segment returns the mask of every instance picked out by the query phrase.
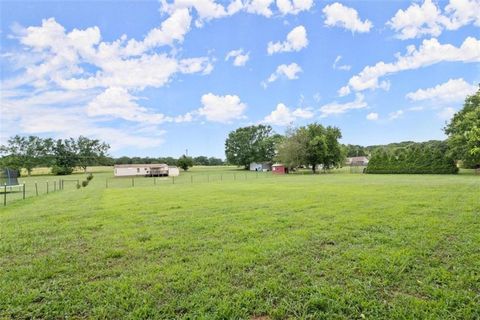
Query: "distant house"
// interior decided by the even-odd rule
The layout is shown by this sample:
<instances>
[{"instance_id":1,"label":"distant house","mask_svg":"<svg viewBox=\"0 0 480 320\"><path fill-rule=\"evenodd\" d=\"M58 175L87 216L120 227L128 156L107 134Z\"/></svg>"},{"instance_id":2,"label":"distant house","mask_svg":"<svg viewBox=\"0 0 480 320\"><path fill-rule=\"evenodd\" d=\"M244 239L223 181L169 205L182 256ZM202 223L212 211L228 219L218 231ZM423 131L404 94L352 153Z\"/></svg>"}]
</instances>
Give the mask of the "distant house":
<instances>
[{"instance_id":1,"label":"distant house","mask_svg":"<svg viewBox=\"0 0 480 320\"><path fill-rule=\"evenodd\" d=\"M250 164L250 171L270 171L272 170L272 166L271 163L265 162L259 163L253 162L251 163Z\"/></svg>"},{"instance_id":2,"label":"distant house","mask_svg":"<svg viewBox=\"0 0 480 320\"><path fill-rule=\"evenodd\" d=\"M359 156L357 157L350 157L346 159L346 165L353 166L367 166L369 161L367 157L365 156Z\"/></svg>"},{"instance_id":3,"label":"distant house","mask_svg":"<svg viewBox=\"0 0 480 320\"><path fill-rule=\"evenodd\" d=\"M114 175L118 177L127 176L169 176L169 168L167 164L124 164L120 165L114 165Z\"/></svg>"},{"instance_id":4,"label":"distant house","mask_svg":"<svg viewBox=\"0 0 480 320\"><path fill-rule=\"evenodd\" d=\"M286 174L288 173L288 169L285 165L281 164L274 164L272 167L272 173L275 174Z\"/></svg>"}]
</instances>

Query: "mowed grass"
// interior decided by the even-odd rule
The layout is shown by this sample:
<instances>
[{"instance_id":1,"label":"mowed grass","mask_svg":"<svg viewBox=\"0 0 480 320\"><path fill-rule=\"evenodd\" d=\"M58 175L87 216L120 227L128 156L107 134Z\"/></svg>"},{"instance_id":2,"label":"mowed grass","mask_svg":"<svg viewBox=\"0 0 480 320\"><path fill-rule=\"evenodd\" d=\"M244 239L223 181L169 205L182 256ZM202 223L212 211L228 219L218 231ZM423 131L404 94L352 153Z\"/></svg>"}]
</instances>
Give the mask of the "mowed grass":
<instances>
[{"instance_id":1,"label":"mowed grass","mask_svg":"<svg viewBox=\"0 0 480 320\"><path fill-rule=\"evenodd\" d=\"M261 319L480 319L480 180L478 176L443 176L324 174L221 181L195 184L165 184L131 188L104 188L104 180L95 178L87 188L60 192L16 202L0 210L0 318L68 318Z\"/></svg>"}]
</instances>

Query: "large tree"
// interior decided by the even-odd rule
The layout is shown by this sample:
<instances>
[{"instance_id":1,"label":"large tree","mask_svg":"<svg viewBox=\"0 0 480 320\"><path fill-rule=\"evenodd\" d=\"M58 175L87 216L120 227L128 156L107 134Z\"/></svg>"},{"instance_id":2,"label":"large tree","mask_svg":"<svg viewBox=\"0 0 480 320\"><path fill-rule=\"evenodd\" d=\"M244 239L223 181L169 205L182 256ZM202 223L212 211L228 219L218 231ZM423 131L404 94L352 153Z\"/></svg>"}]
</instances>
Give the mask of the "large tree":
<instances>
[{"instance_id":1,"label":"large tree","mask_svg":"<svg viewBox=\"0 0 480 320\"><path fill-rule=\"evenodd\" d=\"M79 136L76 142L77 154L78 161L76 166L82 167L85 173L88 166L97 165L101 163L106 157L106 153L110 147L109 145L96 139L90 139L83 136Z\"/></svg>"},{"instance_id":2,"label":"large tree","mask_svg":"<svg viewBox=\"0 0 480 320\"><path fill-rule=\"evenodd\" d=\"M23 168L26 170L28 175L30 176L32 170L39 165L44 163L49 150L48 139L43 139L36 136L30 136L26 137L17 135L12 137L7 141L7 145L0 147L0 151L4 156L2 160L2 165L10 167L19 170Z\"/></svg>"},{"instance_id":3,"label":"large tree","mask_svg":"<svg viewBox=\"0 0 480 320\"><path fill-rule=\"evenodd\" d=\"M319 164L325 169L329 169L341 165L344 158L344 153L341 145L338 140L342 137L339 129L335 127L325 127L320 124L314 123L306 126L295 129L290 129L287 133L286 137L279 147L278 159L290 168L297 167L301 165L309 165L312 169L314 174Z\"/></svg>"},{"instance_id":4,"label":"large tree","mask_svg":"<svg viewBox=\"0 0 480 320\"><path fill-rule=\"evenodd\" d=\"M244 166L247 170L251 162L272 162L276 152L276 146L281 137L281 136L274 134L271 126L265 125L256 125L254 126L243 127L231 132L225 142L225 151L227 160L230 164L234 164L240 166Z\"/></svg>"},{"instance_id":5,"label":"large tree","mask_svg":"<svg viewBox=\"0 0 480 320\"><path fill-rule=\"evenodd\" d=\"M74 138L64 139L57 139L53 146L53 153L54 163L52 169L52 173L59 175L68 175L72 173L75 167L78 163L78 147L76 142Z\"/></svg>"},{"instance_id":6,"label":"large tree","mask_svg":"<svg viewBox=\"0 0 480 320\"><path fill-rule=\"evenodd\" d=\"M181 155L183 156L179 158L177 162L178 166L184 170L185 171L186 171L195 164L192 158L185 155Z\"/></svg>"},{"instance_id":7,"label":"large tree","mask_svg":"<svg viewBox=\"0 0 480 320\"><path fill-rule=\"evenodd\" d=\"M446 126L445 131L448 136L448 145L453 156L458 160L462 160L467 167L480 167L480 86L479 90L474 94L466 98L463 108L454 115L450 123Z\"/></svg>"}]
</instances>

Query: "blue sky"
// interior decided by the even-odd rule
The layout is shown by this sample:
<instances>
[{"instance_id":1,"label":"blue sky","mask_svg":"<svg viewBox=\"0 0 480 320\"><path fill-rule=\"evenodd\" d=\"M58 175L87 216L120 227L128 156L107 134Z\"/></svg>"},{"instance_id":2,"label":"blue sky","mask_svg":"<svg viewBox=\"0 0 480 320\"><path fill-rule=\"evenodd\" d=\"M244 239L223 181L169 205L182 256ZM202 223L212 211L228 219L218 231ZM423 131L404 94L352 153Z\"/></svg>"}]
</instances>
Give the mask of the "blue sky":
<instances>
[{"instance_id":1,"label":"blue sky","mask_svg":"<svg viewBox=\"0 0 480 320\"><path fill-rule=\"evenodd\" d=\"M474 92L480 82L480 0L408 1L217 0L165 0L161 1L48 1L1 1L1 118L0 143L13 134L64 137L83 135L104 140L112 145L111 155L179 156L188 149L190 155L224 156L224 141L229 132L241 126L262 123L271 124L276 132L283 133L288 126L298 126L316 121L326 125L335 125L343 131L343 143L367 145L409 140L444 139L442 127L461 106L465 96Z\"/></svg>"}]
</instances>

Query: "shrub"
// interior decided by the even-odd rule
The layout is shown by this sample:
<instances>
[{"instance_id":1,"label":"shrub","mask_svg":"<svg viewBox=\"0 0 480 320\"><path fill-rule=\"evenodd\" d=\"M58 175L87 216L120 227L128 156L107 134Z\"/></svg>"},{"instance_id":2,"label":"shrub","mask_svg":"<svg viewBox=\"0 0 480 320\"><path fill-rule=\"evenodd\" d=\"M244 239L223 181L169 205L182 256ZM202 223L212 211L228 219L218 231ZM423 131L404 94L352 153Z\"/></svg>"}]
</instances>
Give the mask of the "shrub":
<instances>
[{"instance_id":1,"label":"shrub","mask_svg":"<svg viewBox=\"0 0 480 320\"><path fill-rule=\"evenodd\" d=\"M88 186L89 181L88 180L84 180L83 182L82 180L82 186L84 187Z\"/></svg>"},{"instance_id":2,"label":"shrub","mask_svg":"<svg viewBox=\"0 0 480 320\"><path fill-rule=\"evenodd\" d=\"M94 177L92 173L89 173L86 178L88 181L91 181L93 178Z\"/></svg>"},{"instance_id":3,"label":"shrub","mask_svg":"<svg viewBox=\"0 0 480 320\"><path fill-rule=\"evenodd\" d=\"M68 175L72 174L73 170L73 168L69 167L60 166L54 165L52 168L52 173L55 175Z\"/></svg>"},{"instance_id":4,"label":"shrub","mask_svg":"<svg viewBox=\"0 0 480 320\"><path fill-rule=\"evenodd\" d=\"M453 159L447 155L446 145L442 142L431 144L414 144L405 148L398 149L392 152L382 151L373 154L366 169L366 173L393 174L453 174L458 173L458 168Z\"/></svg>"}]
</instances>

